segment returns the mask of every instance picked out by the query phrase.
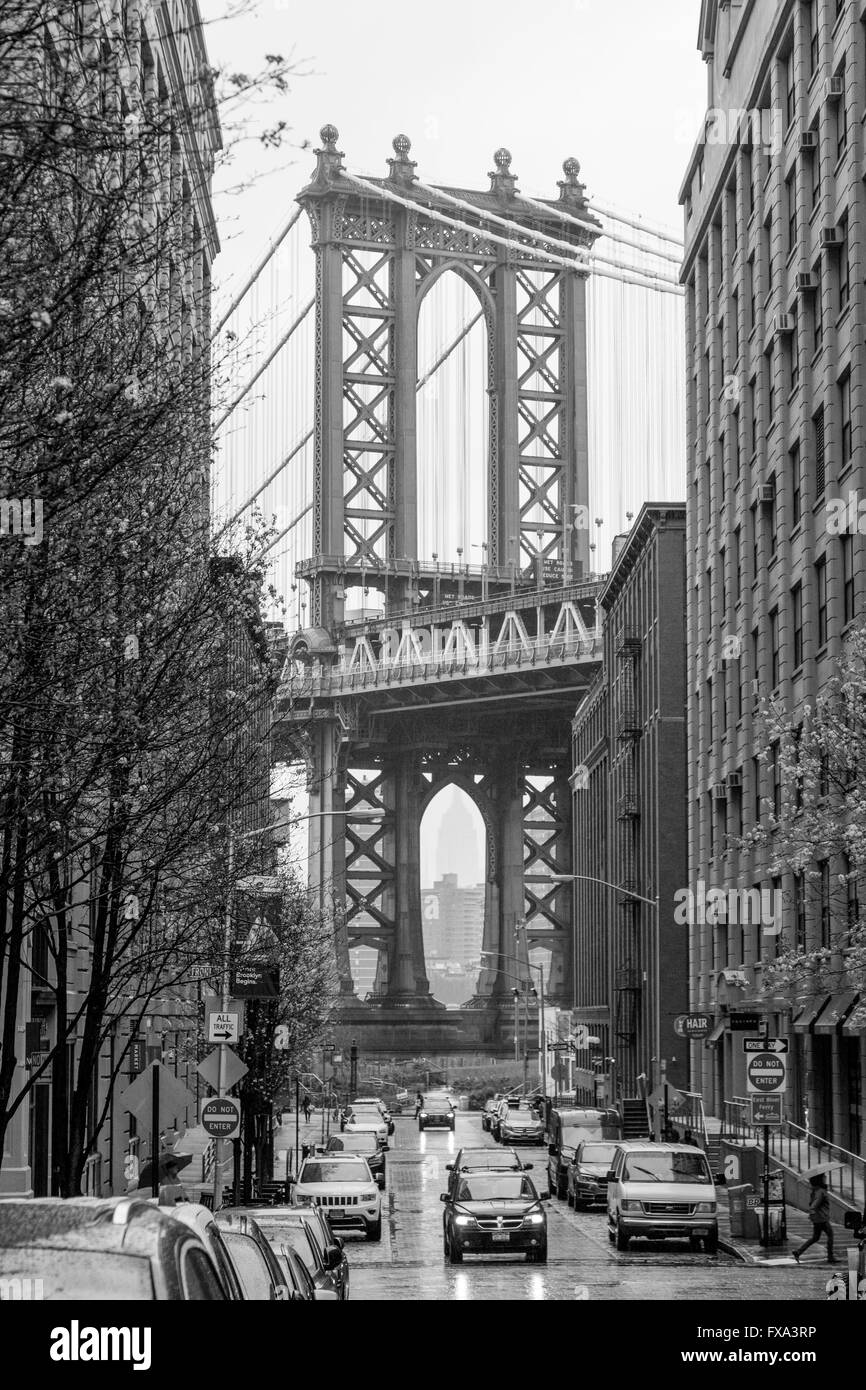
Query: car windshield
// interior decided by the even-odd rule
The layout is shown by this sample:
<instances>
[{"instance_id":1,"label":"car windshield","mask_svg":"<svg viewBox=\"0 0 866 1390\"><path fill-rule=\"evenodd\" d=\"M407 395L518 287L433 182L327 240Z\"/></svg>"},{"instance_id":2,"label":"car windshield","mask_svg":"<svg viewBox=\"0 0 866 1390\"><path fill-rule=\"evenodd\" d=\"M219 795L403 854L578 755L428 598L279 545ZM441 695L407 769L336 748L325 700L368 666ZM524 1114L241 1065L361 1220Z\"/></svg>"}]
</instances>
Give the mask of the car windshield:
<instances>
[{"instance_id":1,"label":"car windshield","mask_svg":"<svg viewBox=\"0 0 866 1390\"><path fill-rule=\"evenodd\" d=\"M266 1238L278 1248L281 1244L293 1248L311 1275L315 1276L320 1267L319 1252L312 1236L305 1225L298 1217L291 1221L280 1222L257 1218L257 1222Z\"/></svg>"},{"instance_id":2,"label":"car windshield","mask_svg":"<svg viewBox=\"0 0 866 1390\"><path fill-rule=\"evenodd\" d=\"M610 1165L615 1155L616 1149L615 1144L585 1144L581 1151L580 1158L581 1162L603 1165L604 1164Z\"/></svg>"},{"instance_id":3,"label":"car windshield","mask_svg":"<svg viewBox=\"0 0 866 1390\"><path fill-rule=\"evenodd\" d=\"M0 1249L0 1280L6 1288L14 1287L8 1280L39 1281L22 1286L33 1290L28 1297L48 1301L87 1300L151 1301L155 1298L149 1259L143 1256L118 1254L104 1251L84 1251L72 1249L10 1246Z\"/></svg>"},{"instance_id":4,"label":"car windshield","mask_svg":"<svg viewBox=\"0 0 866 1390\"><path fill-rule=\"evenodd\" d=\"M514 1125L529 1125L534 1126L540 1123L538 1117L533 1113L529 1111L516 1111L510 1110L507 1115L507 1123Z\"/></svg>"},{"instance_id":5,"label":"car windshield","mask_svg":"<svg viewBox=\"0 0 866 1390\"><path fill-rule=\"evenodd\" d=\"M363 1160L339 1159L325 1160L307 1161L303 1166L299 1178L299 1184L338 1183L370 1183L369 1169Z\"/></svg>"},{"instance_id":6,"label":"car windshield","mask_svg":"<svg viewBox=\"0 0 866 1390\"><path fill-rule=\"evenodd\" d=\"M429 1114L450 1114L452 1109L450 1103L444 1100L434 1100L426 1103L424 1107L425 1111Z\"/></svg>"},{"instance_id":7,"label":"car windshield","mask_svg":"<svg viewBox=\"0 0 866 1390\"><path fill-rule=\"evenodd\" d=\"M328 1144L329 1151L336 1152L340 1151L376 1154L378 1150L378 1143L374 1133L362 1131L354 1135L346 1134L331 1137Z\"/></svg>"},{"instance_id":8,"label":"car windshield","mask_svg":"<svg viewBox=\"0 0 866 1390\"><path fill-rule=\"evenodd\" d=\"M536 1194L529 1179L517 1173L508 1173L498 1174L484 1173L461 1179L457 1194L458 1200L493 1201L534 1198Z\"/></svg>"},{"instance_id":9,"label":"car windshield","mask_svg":"<svg viewBox=\"0 0 866 1390\"><path fill-rule=\"evenodd\" d=\"M355 1121L362 1121L378 1125L382 1123L382 1116L376 1107L361 1107L352 1110L350 1118Z\"/></svg>"},{"instance_id":10,"label":"car windshield","mask_svg":"<svg viewBox=\"0 0 866 1390\"><path fill-rule=\"evenodd\" d=\"M712 1180L706 1158L702 1153L682 1153L649 1152L628 1155L622 1181L672 1183L711 1184Z\"/></svg>"},{"instance_id":11,"label":"car windshield","mask_svg":"<svg viewBox=\"0 0 866 1390\"><path fill-rule=\"evenodd\" d=\"M519 1170L521 1166L521 1160L514 1154L507 1151L488 1149L484 1149L476 1152L467 1152L461 1155L458 1166L461 1170L475 1168L493 1168L514 1171Z\"/></svg>"}]
</instances>

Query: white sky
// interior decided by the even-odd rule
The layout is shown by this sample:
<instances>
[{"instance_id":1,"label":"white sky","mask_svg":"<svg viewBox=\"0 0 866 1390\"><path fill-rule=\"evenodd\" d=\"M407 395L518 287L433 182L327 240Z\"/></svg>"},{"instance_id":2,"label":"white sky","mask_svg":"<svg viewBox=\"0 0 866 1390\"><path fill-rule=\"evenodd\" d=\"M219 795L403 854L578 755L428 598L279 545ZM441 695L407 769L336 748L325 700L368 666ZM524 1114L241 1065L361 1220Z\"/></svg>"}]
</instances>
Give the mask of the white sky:
<instances>
[{"instance_id":1,"label":"white sky","mask_svg":"<svg viewBox=\"0 0 866 1390\"><path fill-rule=\"evenodd\" d=\"M294 194L310 179L322 124L336 123L348 168L385 175L393 136L402 131L410 136L420 179L485 190L494 150L504 143L511 151L520 189L531 196L556 196L563 158L576 154L590 195L678 229L682 225L676 194L705 105L706 77L696 46L699 0L536 0L535 5L508 0L437 0L426 6L400 0L261 0L254 15L210 23L228 0L200 0L212 59L248 70L260 67L264 53L292 54L300 73L288 94L255 113L268 124L287 119L295 146L308 140L310 149L267 152L250 142L235 159L232 181L253 172L272 171L241 195L217 199L223 250L215 269L221 285L243 276L273 231L290 213Z\"/></svg>"}]
</instances>

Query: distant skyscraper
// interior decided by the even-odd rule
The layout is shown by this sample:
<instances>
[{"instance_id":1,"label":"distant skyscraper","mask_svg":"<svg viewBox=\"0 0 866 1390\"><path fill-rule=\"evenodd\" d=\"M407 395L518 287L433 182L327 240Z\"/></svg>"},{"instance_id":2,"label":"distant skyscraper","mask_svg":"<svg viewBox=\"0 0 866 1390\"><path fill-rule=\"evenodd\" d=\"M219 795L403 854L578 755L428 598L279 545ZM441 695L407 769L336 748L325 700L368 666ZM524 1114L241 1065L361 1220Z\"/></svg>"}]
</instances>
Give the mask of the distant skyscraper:
<instances>
[{"instance_id":1,"label":"distant skyscraper","mask_svg":"<svg viewBox=\"0 0 866 1390\"><path fill-rule=\"evenodd\" d=\"M483 836L477 818L470 809L466 797L455 788L450 788L450 799L446 804L438 833L435 858L435 877L440 878L453 874L461 887L473 885L483 878Z\"/></svg>"}]
</instances>

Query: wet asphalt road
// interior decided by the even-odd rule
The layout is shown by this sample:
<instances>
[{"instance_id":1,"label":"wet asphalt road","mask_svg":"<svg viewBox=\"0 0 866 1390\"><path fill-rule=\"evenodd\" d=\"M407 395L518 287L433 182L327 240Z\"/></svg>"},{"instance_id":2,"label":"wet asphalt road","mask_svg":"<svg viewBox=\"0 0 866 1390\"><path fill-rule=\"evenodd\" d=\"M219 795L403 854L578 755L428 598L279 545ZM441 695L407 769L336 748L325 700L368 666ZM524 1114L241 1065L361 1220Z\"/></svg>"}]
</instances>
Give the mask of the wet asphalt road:
<instances>
[{"instance_id":1,"label":"wet asphalt road","mask_svg":"<svg viewBox=\"0 0 866 1390\"><path fill-rule=\"evenodd\" d=\"M603 1210L575 1213L555 1198L549 1204L549 1250L547 1266L526 1265L523 1256L466 1257L461 1267L445 1263L442 1245L442 1207L438 1197L445 1187L445 1165L462 1144L496 1144L482 1132L478 1115L458 1115L456 1131L429 1131L421 1135L411 1117L398 1117L388 1156L388 1180L383 1215L387 1212L381 1244L366 1243L362 1237L346 1234L346 1247L351 1263L351 1299L356 1300L446 1301L451 1300L704 1300L708 1301L767 1300L825 1300L826 1269L797 1267L755 1268L722 1253L716 1257L692 1252L686 1242L638 1243L621 1255L609 1244ZM546 1184L544 1148L525 1150L540 1186Z\"/></svg>"}]
</instances>

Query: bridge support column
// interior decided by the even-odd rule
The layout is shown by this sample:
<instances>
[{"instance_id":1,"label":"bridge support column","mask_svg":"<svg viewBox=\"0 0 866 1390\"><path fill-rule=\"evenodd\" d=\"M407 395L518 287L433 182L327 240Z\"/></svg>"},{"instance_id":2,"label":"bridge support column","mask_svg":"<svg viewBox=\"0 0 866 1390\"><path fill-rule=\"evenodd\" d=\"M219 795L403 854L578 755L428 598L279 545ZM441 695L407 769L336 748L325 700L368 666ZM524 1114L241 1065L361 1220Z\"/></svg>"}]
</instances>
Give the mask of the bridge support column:
<instances>
[{"instance_id":1,"label":"bridge support column","mask_svg":"<svg viewBox=\"0 0 866 1390\"><path fill-rule=\"evenodd\" d=\"M345 780L338 770L340 754L340 730L338 724L322 723L314 726L312 737L313 748L308 847L309 883L322 913L333 920L335 953L341 996L353 996L354 990L350 968L345 893L346 872L345 861Z\"/></svg>"},{"instance_id":2,"label":"bridge support column","mask_svg":"<svg viewBox=\"0 0 866 1390\"><path fill-rule=\"evenodd\" d=\"M393 761L388 781L393 819L395 882L394 922L395 934L389 971L388 998L432 1004L425 964L422 925L420 882L420 831L422 787L415 754L402 754Z\"/></svg>"}]
</instances>

